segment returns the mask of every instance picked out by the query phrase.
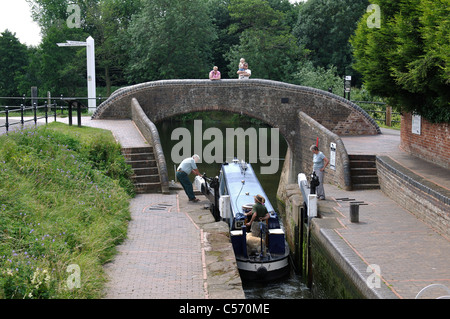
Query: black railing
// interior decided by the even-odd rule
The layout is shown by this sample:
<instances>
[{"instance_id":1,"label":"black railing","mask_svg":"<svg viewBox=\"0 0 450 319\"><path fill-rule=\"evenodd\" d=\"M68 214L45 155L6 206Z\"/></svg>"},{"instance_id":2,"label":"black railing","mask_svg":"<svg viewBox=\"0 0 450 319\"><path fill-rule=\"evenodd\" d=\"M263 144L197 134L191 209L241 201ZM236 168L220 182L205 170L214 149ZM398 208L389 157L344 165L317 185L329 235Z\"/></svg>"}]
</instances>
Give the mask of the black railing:
<instances>
[{"instance_id":1,"label":"black railing","mask_svg":"<svg viewBox=\"0 0 450 319\"><path fill-rule=\"evenodd\" d=\"M14 125L19 125L19 123L23 127L25 123L30 122L34 122L36 126L38 119L45 119L47 125L48 124L49 114L49 108L51 111L51 104L50 106L46 104L39 107L36 103L31 107L26 107L22 105L19 107L13 107L5 106L3 111L0 111L0 115L5 114L5 125L0 125L0 129L1 128L5 127L8 133L10 127ZM10 122L11 118L14 113L20 114L20 121ZM31 119L25 119L25 115L28 111L32 111L33 115ZM44 116L38 116L38 110L44 110ZM56 122L56 109L55 107L53 114Z\"/></svg>"},{"instance_id":2,"label":"black railing","mask_svg":"<svg viewBox=\"0 0 450 319\"><path fill-rule=\"evenodd\" d=\"M69 124L71 127L73 123L72 119L74 110L77 114L77 122L78 126L81 126L81 113L88 108L84 104L79 101L88 100L91 98L81 97L64 97L62 94L61 97L56 99L37 97L24 97L0 97L0 101L5 99L9 102L16 100L21 102L20 106L0 106L0 120L5 119L4 124L0 123L0 128L6 128L6 132L8 132L11 126L18 125L24 126L28 122L33 122L36 126L39 119L45 119L45 123L48 124L49 118L53 118L56 122L58 110L62 116L66 110ZM103 97L95 98L100 104L103 99ZM16 119L20 116L20 120L11 123L12 118ZM39 101L45 101L43 105L38 105ZM25 106L28 102L30 106ZM52 99L54 103L50 103Z\"/></svg>"}]
</instances>

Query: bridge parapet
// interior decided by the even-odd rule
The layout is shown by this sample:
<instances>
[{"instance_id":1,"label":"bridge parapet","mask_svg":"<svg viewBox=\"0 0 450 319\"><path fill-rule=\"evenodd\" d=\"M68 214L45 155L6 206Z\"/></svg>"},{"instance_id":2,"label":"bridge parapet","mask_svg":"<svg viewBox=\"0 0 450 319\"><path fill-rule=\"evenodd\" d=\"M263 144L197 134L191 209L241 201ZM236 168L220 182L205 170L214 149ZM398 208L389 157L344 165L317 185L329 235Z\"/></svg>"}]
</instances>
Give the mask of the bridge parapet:
<instances>
[{"instance_id":1,"label":"bridge parapet","mask_svg":"<svg viewBox=\"0 0 450 319\"><path fill-rule=\"evenodd\" d=\"M374 135L380 133L380 129L373 119L362 109L357 105L337 95L318 89L263 79L239 80L230 79L217 81L203 80L165 80L143 83L122 88L114 92L109 99L102 103L94 114L92 118L116 118L131 118L131 99L136 98L149 118L155 122L180 114L199 111L219 110L245 114L263 121L274 127L278 127L285 134L291 134L293 128L297 126L296 121L298 111L303 111L335 134L342 135Z\"/></svg>"}]
</instances>

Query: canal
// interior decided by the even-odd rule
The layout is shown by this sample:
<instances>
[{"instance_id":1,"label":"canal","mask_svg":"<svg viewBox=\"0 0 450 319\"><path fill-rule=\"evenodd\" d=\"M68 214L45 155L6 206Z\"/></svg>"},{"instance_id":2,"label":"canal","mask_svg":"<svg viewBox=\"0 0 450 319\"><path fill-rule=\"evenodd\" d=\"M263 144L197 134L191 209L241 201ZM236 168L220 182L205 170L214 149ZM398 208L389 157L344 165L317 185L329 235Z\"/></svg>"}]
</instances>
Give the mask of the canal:
<instances>
[{"instance_id":1,"label":"canal","mask_svg":"<svg viewBox=\"0 0 450 319\"><path fill-rule=\"evenodd\" d=\"M169 119L155 124L158 129L166 160L169 173L169 180L175 180L175 169L181 160L194 154L200 155L202 162L197 165L200 171L210 177L218 176L221 164L226 161L231 161L234 156L251 164L270 201L275 206L282 210L281 205L277 205L276 194L287 148L287 144L284 138L276 130L258 121L238 115L220 112L202 113L201 119L196 117L198 113L185 114L184 119ZM289 276L277 281L263 284L257 283L243 282L243 287L247 299L312 299L311 293L300 276L292 270ZM280 217L283 212L279 212Z\"/></svg>"}]
</instances>

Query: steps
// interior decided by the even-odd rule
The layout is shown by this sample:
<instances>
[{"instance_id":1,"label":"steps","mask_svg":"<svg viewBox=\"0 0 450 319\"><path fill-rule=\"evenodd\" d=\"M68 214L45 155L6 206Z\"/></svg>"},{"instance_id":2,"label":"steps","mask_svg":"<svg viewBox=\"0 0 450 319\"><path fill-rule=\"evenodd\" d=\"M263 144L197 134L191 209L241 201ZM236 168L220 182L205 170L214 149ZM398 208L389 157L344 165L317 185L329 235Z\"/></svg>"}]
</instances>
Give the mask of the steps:
<instances>
[{"instance_id":1,"label":"steps","mask_svg":"<svg viewBox=\"0 0 450 319\"><path fill-rule=\"evenodd\" d=\"M157 193L161 192L161 183L158 168L152 147L134 147L132 148L123 148L122 153L126 159L126 163L130 165L134 172L132 179L135 186L135 190L137 194L152 193Z\"/></svg>"},{"instance_id":2,"label":"steps","mask_svg":"<svg viewBox=\"0 0 450 319\"><path fill-rule=\"evenodd\" d=\"M353 190L376 189L379 189L380 187L377 174L376 161L376 155L349 155L351 175L351 179L352 185Z\"/></svg>"}]
</instances>

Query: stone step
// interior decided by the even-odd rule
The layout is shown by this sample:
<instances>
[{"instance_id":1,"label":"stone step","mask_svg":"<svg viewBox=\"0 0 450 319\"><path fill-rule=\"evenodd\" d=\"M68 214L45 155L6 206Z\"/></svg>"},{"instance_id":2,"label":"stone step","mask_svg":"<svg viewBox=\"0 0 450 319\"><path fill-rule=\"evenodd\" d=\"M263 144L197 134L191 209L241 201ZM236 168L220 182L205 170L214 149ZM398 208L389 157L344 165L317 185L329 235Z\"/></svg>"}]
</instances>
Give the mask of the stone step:
<instances>
[{"instance_id":1,"label":"stone step","mask_svg":"<svg viewBox=\"0 0 450 319\"><path fill-rule=\"evenodd\" d=\"M157 168L157 165L156 160L140 160L138 161L126 161L126 163L130 165L133 169L148 168Z\"/></svg>"},{"instance_id":2,"label":"stone step","mask_svg":"<svg viewBox=\"0 0 450 319\"><path fill-rule=\"evenodd\" d=\"M139 183L135 184L135 190L137 194L153 193L157 193L161 192L161 183Z\"/></svg>"},{"instance_id":3,"label":"stone step","mask_svg":"<svg viewBox=\"0 0 450 319\"><path fill-rule=\"evenodd\" d=\"M129 161L133 161L148 160L155 160L155 157L153 153L131 153L129 154L124 154L125 159Z\"/></svg>"},{"instance_id":4,"label":"stone step","mask_svg":"<svg viewBox=\"0 0 450 319\"><path fill-rule=\"evenodd\" d=\"M124 156L128 154L141 153L153 153L153 147L149 146L147 147L138 147L122 148L122 154L124 154Z\"/></svg>"},{"instance_id":5,"label":"stone step","mask_svg":"<svg viewBox=\"0 0 450 319\"><path fill-rule=\"evenodd\" d=\"M138 176L136 175L132 177L132 179L135 184L152 183L159 183L160 181L160 176L158 175L142 175Z\"/></svg>"},{"instance_id":6,"label":"stone step","mask_svg":"<svg viewBox=\"0 0 450 319\"><path fill-rule=\"evenodd\" d=\"M351 176L351 180L353 185L358 184L377 184L379 183L377 175L360 175L356 176Z\"/></svg>"},{"instance_id":7,"label":"stone step","mask_svg":"<svg viewBox=\"0 0 450 319\"><path fill-rule=\"evenodd\" d=\"M158 168L156 167L144 167L142 168L134 168L133 170L135 174L135 176L154 175L158 175Z\"/></svg>"},{"instance_id":8,"label":"stone step","mask_svg":"<svg viewBox=\"0 0 450 319\"><path fill-rule=\"evenodd\" d=\"M376 161L376 155L357 154L356 154L349 154L348 156L350 161L354 161L352 160L359 161Z\"/></svg>"},{"instance_id":9,"label":"stone step","mask_svg":"<svg viewBox=\"0 0 450 319\"><path fill-rule=\"evenodd\" d=\"M376 176L377 174L377 169L375 168L350 168L351 176Z\"/></svg>"},{"instance_id":10,"label":"stone step","mask_svg":"<svg viewBox=\"0 0 450 319\"><path fill-rule=\"evenodd\" d=\"M134 174L132 178L135 188L136 194L153 193L161 192L161 183L157 164L152 147L132 147L130 148L123 148L122 153L125 158L126 163L132 167Z\"/></svg>"},{"instance_id":11,"label":"stone step","mask_svg":"<svg viewBox=\"0 0 450 319\"><path fill-rule=\"evenodd\" d=\"M376 189L380 189L380 185L378 184L352 184L352 189L355 190L359 190Z\"/></svg>"}]
</instances>

